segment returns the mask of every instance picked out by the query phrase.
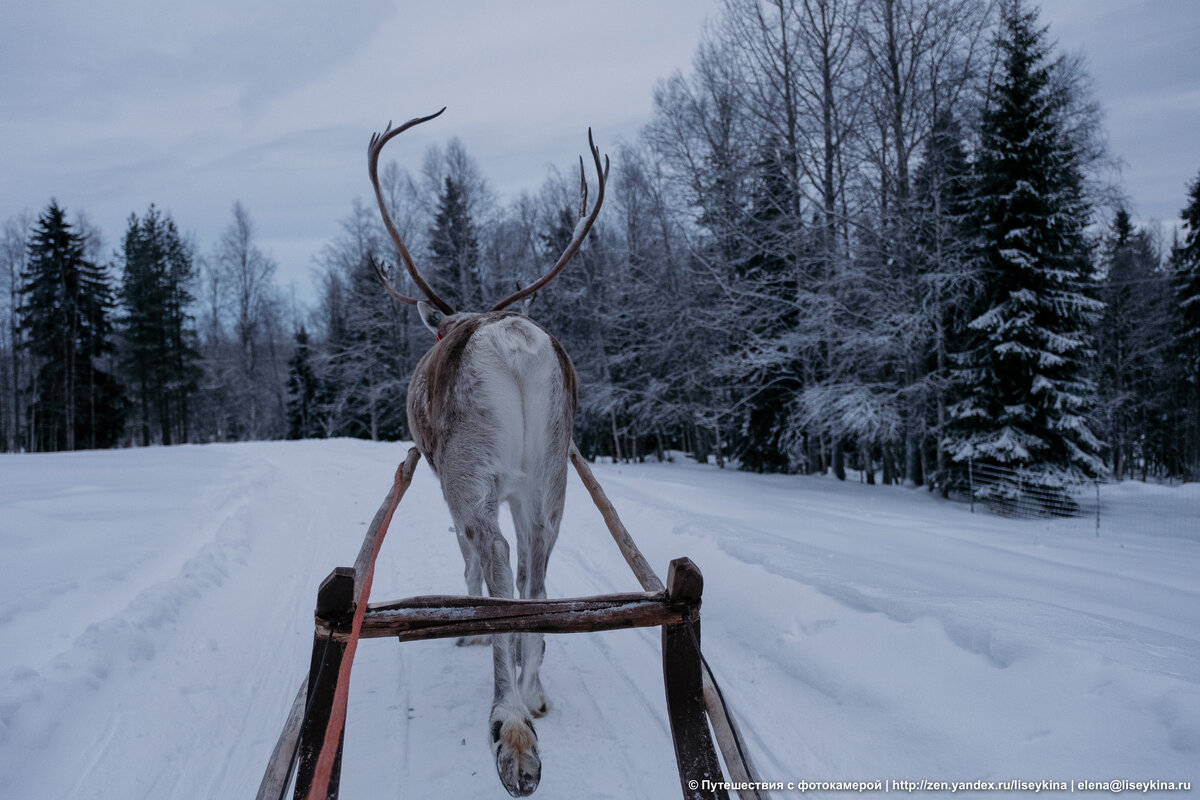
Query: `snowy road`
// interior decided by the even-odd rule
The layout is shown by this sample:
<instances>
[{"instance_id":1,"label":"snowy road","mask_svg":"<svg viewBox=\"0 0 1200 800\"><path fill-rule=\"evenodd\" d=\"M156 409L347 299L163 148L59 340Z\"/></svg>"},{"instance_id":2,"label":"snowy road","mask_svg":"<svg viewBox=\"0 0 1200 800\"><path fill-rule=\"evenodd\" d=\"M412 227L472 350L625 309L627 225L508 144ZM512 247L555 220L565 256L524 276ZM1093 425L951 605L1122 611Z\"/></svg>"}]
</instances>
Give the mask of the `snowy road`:
<instances>
[{"instance_id":1,"label":"snowy road","mask_svg":"<svg viewBox=\"0 0 1200 800\"><path fill-rule=\"evenodd\" d=\"M792 476L754 476L689 465L649 464L595 469L633 535L660 574L671 558L688 554L705 573L705 650L768 780L1190 780L1200 786L1200 487L1107 487L1101 537L1085 522L1043 523L975 515L920 492ZM349 563L406 447L341 440L0 457L0 765L0 794L6 798L152 798L161 800L252 797L310 653L315 587L332 567ZM344 798L504 797L484 743L491 690L490 649L372 640L361 645L353 673L342 785ZM538 727L545 765L540 798L672 798L679 793L665 711L656 630L549 637L543 677L555 707ZM393 524L377 565L373 600L461 591L461 560L436 481L423 464ZM639 590L578 480L571 478L563 530L548 571L551 597Z\"/></svg>"}]
</instances>

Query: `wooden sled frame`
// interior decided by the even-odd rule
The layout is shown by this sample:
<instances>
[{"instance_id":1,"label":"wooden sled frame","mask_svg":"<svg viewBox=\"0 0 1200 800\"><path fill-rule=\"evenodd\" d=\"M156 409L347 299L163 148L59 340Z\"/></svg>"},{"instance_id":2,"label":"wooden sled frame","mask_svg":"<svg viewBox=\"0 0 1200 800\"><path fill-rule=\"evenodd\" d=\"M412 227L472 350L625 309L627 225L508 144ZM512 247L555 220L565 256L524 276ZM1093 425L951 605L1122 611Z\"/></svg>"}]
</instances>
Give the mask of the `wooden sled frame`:
<instances>
[{"instance_id":1,"label":"wooden sled frame","mask_svg":"<svg viewBox=\"0 0 1200 800\"><path fill-rule=\"evenodd\" d=\"M669 719L684 800L727 799L726 781L712 741L714 732L732 783L742 799L767 797L765 790L746 787L763 783L740 744L741 736L700 653L700 611L703 581L700 571L687 557L671 561L665 587L635 544L580 452L572 443L570 458L644 592L561 599L529 600L463 596L428 596L368 605L356 621L356 599L369 590L376 555L392 513L411 482L420 454L414 447L396 473L394 484L370 525L353 568L336 567L320 586L316 603L314 640L309 675L301 684L258 791L257 800L277 800L291 780L297 743L299 754L294 799L310 798L319 756L334 727L338 738L324 800L337 798L345 717L331 725L343 661L352 661L355 639L393 637L405 641L509 632L574 633L644 627L662 627L664 685ZM343 716L348 687L341 687Z\"/></svg>"}]
</instances>

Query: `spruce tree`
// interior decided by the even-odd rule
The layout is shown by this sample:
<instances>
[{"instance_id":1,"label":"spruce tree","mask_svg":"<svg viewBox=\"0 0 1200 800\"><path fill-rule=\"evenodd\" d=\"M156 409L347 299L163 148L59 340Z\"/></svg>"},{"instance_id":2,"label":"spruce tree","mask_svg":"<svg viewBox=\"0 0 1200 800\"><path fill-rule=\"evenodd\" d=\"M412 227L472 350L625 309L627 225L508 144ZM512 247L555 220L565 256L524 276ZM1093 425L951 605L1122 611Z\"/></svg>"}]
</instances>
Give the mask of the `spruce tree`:
<instances>
[{"instance_id":1,"label":"spruce tree","mask_svg":"<svg viewBox=\"0 0 1200 800\"><path fill-rule=\"evenodd\" d=\"M951 353L959 348L968 321L963 312L963 300L972 281L975 238L970 216L972 183L961 127L952 114L944 111L935 122L924 159L915 176L913 199L916 231L914 236L920 281L926 289L924 312L929 339L926 351L925 378L921 393L933 396L932 418L927 424L937 433L936 470L932 484L938 485L944 493L948 491L949 463L944 439L949 419L951 376Z\"/></svg>"},{"instance_id":2,"label":"spruce tree","mask_svg":"<svg viewBox=\"0 0 1200 800\"><path fill-rule=\"evenodd\" d=\"M405 437L407 430L405 396L410 367L405 364L406 347L405 310L381 290L369 258L364 257L347 278L347 308L341 337L328 343L336 369L330 377L337 385L336 414L340 421L337 434L375 440L396 440Z\"/></svg>"},{"instance_id":3,"label":"spruce tree","mask_svg":"<svg viewBox=\"0 0 1200 800\"><path fill-rule=\"evenodd\" d=\"M53 200L34 225L28 248L29 257L21 288L21 304L18 310L24 343L36 364L30 389L34 397L29 410L36 450L67 450L113 446L121 435L125 414L123 390L113 376L100 368L101 359L112 350L111 325L112 292L104 268L85 259L83 238L68 224L64 210Z\"/></svg>"},{"instance_id":4,"label":"spruce tree","mask_svg":"<svg viewBox=\"0 0 1200 800\"><path fill-rule=\"evenodd\" d=\"M1088 328L1102 304L1087 295L1088 248L1084 233L1090 214L1083 195L1079 161L1060 112L1066 106L1051 80L1053 67L1045 28L1038 25L1037 12L1016 0L1006 5L998 43L1000 54L999 76L983 116L976 182L975 220L981 248L976 258L979 288L975 295L966 346L958 355L961 398L953 408L950 447L953 460L965 471L968 460L1022 472L1026 482L1055 492L1080 479L1101 475L1100 442L1091 431L1088 416L1092 387L1086 375L1086 362L1093 354Z\"/></svg>"},{"instance_id":5,"label":"spruce tree","mask_svg":"<svg viewBox=\"0 0 1200 800\"><path fill-rule=\"evenodd\" d=\"M482 282L479 267L479 244L473 221L470 215L464 190L454 179L446 176L433 226L429 232L432 265L436 276L437 291L450 306L457 310L470 311L482 310Z\"/></svg>"},{"instance_id":6,"label":"spruce tree","mask_svg":"<svg viewBox=\"0 0 1200 800\"><path fill-rule=\"evenodd\" d=\"M1200 174L1189 186L1187 204L1181 212L1184 225L1184 240L1172 248L1170 267L1174 306L1174 346L1172 356L1175 390L1174 412L1171 426L1177 435L1179 449L1172 472L1180 472L1192 480L1200 479Z\"/></svg>"},{"instance_id":7,"label":"spruce tree","mask_svg":"<svg viewBox=\"0 0 1200 800\"><path fill-rule=\"evenodd\" d=\"M1118 209L1105 249L1105 272L1101 285L1101 298L1106 306L1096 327L1098 414L1109 450L1113 478L1120 480L1140 469L1143 478L1163 465L1163 418L1166 412L1164 389L1164 344L1170 339L1167 277L1159 270L1160 254L1147 232L1134 227L1127 211Z\"/></svg>"},{"instance_id":8,"label":"spruce tree","mask_svg":"<svg viewBox=\"0 0 1200 800\"><path fill-rule=\"evenodd\" d=\"M121 300L123 313L120 320L122 368L136 391L138 426L143 446L150 444L152 427L157 429L157 438L164 444L188 440L189 397L196 391L198 354L195 345L196 336L188 310L193 299L189 289L195 278L192 254L183 242L173 221L151 205L143 218L131 215L123 242Z\"/></svg>"},{"instance_id":9,"label":"spruce tree","mask_svg":"<svg viewBox=\"0 0 1200 800\"><path fill-rule=\"evenodd\" d=\"M808 454L807 431L790 431L789 421L793 413L793 399L801 388L796 336L799 316L796 303L801 230L800 220L793 212L798 203L777 143L768 142L757 165L758 178L753 201L744 232L748 243L735 268L742 312L739 320L745 339L743 350L731 363L730 377L736 378L744 393L736 422L738 435L737 451L742 469L757 472L788 472L792 466L791 451Z\"/></svg>"},{"instance_id":10,"label":"spruce tree","mask_svg":"<svg viewBox=\"0 0 1200 800\"><path fill-rule=\"evenodd\" d=\"M642 318L614 321L624 310L622 304L630 282L626 274L615 274L616 265L595 258L594 244L603 233L604 214L567 269L541 291L532 308L540 324L552 331L571 355L579 382L579 405L575 422L576 440L585 454L608 453L616 460L629 455L622 441L630 400L628 386L639 378L630 368L639 359L631 330L639 328ZM519 265L535 280L534 270L555 262L571 240L578 218L577 204L562 205L562 197L546 188L541 198L545 208L538 222L532 263ZM615 172L617 182L625 180L625 169ZM513 290L513 284L501 287Z\"/></svg>"},{"instance_id":11,"label":"spruce tree","mask_svg":"<svg viewBox=\"0 0 1200 800\"><path fill-rule=\"evenodd\" d=\"M318 402L321 394L320 385L311 361L308 334L303 324L295 336L296 350L288 364L287 403L288 439L322 438L323 429L320 423Z\"/></svg>"}]
</instances>

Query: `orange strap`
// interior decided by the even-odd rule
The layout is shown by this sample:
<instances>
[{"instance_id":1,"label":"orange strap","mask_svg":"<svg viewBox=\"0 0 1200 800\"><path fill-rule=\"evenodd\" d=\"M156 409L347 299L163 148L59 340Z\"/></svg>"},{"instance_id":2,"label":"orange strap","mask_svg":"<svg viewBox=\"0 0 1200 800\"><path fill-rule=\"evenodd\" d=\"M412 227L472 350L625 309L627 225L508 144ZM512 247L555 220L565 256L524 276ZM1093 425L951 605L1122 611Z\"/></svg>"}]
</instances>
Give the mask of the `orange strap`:
<instances>
[{"instance_id":1,"label":"orange strap","mask_svg":"<svg viewBox=\"0 0 1200 800\"><path fill-rule=\"evenodd\" d=\"M356 601L349 640L339 668L331 712L325 733L323 745L318 757L311 786L304 800L325 800L328 796L328 790L333 763L345 724L350 673L372 584L376 558L394 512L404 491L402 474L405 465L401 464L395 474L392 498L381 526L381 530L363 576L360 594Z\"/></svg>"}]
</instances>

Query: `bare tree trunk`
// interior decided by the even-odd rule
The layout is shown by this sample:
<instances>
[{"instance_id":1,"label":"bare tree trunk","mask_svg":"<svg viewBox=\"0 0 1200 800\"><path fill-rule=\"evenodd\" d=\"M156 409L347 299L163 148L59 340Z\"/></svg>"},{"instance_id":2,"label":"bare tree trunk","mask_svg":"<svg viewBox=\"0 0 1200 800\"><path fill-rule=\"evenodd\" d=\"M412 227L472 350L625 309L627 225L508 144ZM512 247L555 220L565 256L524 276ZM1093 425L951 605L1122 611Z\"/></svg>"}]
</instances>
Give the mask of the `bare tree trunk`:
<instances>
[{"instance_id":1,"label":"bare tree trunk","mask_svg":"<svg viewBox=\"0 0 1200 800\"><path fill-rule=\"evenodd\" d=\"M880 446L881 479L882 485L887 486L891 485L893 481L893 475L891 455L889 445L885 442Z\"/></svg>"},{"instance_id":2,"label":"bare tree trunk","mask_svg":"<svg viewBox=\"0 0 1200 800\"><path fill-rule=\"evenodd\" d=\"M711 451L709 444L706 430L692 423L690 426L692 443L694 456L699 463L707 464L709 455Z\"/></svg>"},{"instance_id":3,"label":"bare tree trunk","mask_svg":"<svg viewBox=\"0 0 1200 800\"><path fill-rule=\"evenodd\" d=\"M905 469L904 482L906 486L915 487L922 485L920 450L920 444L910 415L905 436L904 447Z\"/></svg>"},{"instance_id":4,"label":"bare tree trunk","mask_svg":"<svg viewBox=\"0 0 1200 800\"><path fill-rule=\"evenodd\" d=\"M612 437L614 446L614 463L619 463L622 459L622 453L617 425L615 409L610 409L610 417Z\"/></svg>"},{"instance_id":5,"label":"bare tree trunk","mask_svg":"<svg viewBox=\"0 0 1200 800\"><path fill-rule=\"evenodd\" d=\"M76 376L75 353L75 327L74 320L70 320L64 342L64 405L66 450L71 451L75 450L75 423L76 405L75 382Z\"/></svg>"},{"instance_id":6,"label":"bare tree trunk","mask_svg":"<svg viewBox=\"0 0 1200 800\"><path fill-rule=\"evenodd\" d=\"M19 352L20 348L19 334L16 315L14 311L10 319L11 364L10 373L11 382L10 386L11 398L11 422L12 426L9 432L9 450L16 450L22 446L22 435L21 424L23 416L22 409L22 397L20 389L21 360ZM12 308L16 308L15 302L16 292L12 291Z\"/></svg>"}]
</instances>

